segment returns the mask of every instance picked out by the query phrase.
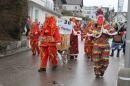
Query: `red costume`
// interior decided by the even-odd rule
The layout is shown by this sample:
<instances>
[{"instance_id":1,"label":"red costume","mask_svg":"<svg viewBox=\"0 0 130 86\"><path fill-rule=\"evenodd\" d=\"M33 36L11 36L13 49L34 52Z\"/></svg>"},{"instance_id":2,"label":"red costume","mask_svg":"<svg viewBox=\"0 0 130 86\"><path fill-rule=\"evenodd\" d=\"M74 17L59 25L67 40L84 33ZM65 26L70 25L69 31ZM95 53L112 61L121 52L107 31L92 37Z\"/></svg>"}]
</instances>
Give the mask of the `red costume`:
<instances>
[{"instance_id":1,"label":"red costume","mask_svg":"<svg viewBox=\"0 0 130 86\"><path fill-rule=\"evenodd\" d=\"M73 21L74 25L73 27L74 27L72 30L72 32L70 36L70 59L73 59L75 55L75 58L77 58L79 52L78 47L78 35L82 34L81 33L80 28L79 30L79 25L75 18L72 18L69 20Z\"/></svg>"},{"instance_id":2,"label":"red costume","mask_svg":"<svg viewBox=\"0 0 130 86\"><path fill-rule=\"evenodd\" d=\"M36 51L37 51L39 55L39 50L38 43L40 34L40 30L39 27L37 27L35 22L33 22L31 26L31 27L28 38L30 39L30 43L32 50L33 55L37 54L36 53Z\"/></svg>"},{"instance_id":3,"label":"red costume","mask_svg":"<svg viewBox=\"0 0 130 86\"><path fill-rule=\"evenodd\" d=\"M53 65L53 69L56 69L58 62L58 58L56 56L57 50L56 46L58 42L59 44L61 41L59 32L58 28L59 27L55 25L56 21L55 17L51 15L47 15L46 18L46 22L45 20L43 27L42 32L41 36L42 34L42 40L40 46L40 56L41 54L40 69L39 68L38 72L46 71L48 58L49 57L51 65Z\"/></svg>"}]
</instances>

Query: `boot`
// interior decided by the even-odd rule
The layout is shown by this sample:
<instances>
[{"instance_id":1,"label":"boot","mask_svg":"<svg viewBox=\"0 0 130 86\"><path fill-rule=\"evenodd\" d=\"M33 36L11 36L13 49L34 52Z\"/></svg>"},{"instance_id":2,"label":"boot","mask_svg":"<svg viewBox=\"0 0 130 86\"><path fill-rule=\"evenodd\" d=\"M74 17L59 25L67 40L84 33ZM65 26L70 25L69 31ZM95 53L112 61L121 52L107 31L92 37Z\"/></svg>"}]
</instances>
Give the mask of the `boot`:
<instances>
[{"instance_id":1,"label":"boot","mask_svg":"<svg viewBox=\"0 0 130 86\"><path fill-rule=\"evenodd\" d=\"M76 54L75 58L76 60L78 56Z\"/></svg>"},{"instance_id":2,"label":"boot","mask_svg":"<svg viewBox=\"0 0 130 86\"><path fill-rule=\"evenodd\" d=\"M52 70L56 70L57 66L53 66L52 69Z\"/></svg>"},{"instance_id":3,"label":"boot","mask_svg":"<svg viewBox=\"0 0 130 86\"><path fill-rule=\"evenodd\" d=\"M40 72L46 71L46 68L41 68L37 71Z\"/></svg>"},{"instance_id":4,"label":"boot","mask_svg":"<svg viewBox=\"0 0 130 86\"><path fill-rule=\"evenodd\" d=\"M113 49L110 56L113 57L115 49L114 51Z\"/></svg>"},{"instance_id":5,"label":"boot","mask_svg":"<svg viewBox=\"0 0 130 86\"><path fill-rule=\"evenodd\" d=\"M119 57L119 53L121 49L118 49L117 52L117 56L115 57Z\"/></svg>"},{"instance_id":6,"label":"boot","mask_svg":"<svg viewBox=\"0 0 130 86\"><path fill-rule=\"evenodd\" d=\"M70 59L74 59L74 56L70 56Z\"/></svg>"}]
</instances>

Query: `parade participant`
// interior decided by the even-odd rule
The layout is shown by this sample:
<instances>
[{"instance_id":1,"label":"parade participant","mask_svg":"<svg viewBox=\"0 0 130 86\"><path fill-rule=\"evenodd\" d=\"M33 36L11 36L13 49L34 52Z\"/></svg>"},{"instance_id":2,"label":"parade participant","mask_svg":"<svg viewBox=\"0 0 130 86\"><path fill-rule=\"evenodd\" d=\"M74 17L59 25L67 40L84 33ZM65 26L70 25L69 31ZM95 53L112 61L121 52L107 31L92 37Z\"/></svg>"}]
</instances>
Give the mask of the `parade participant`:
<instances>
[{"instance_id":1,"label":"parade participant","mask_svg":"<svg viewBox=\"0 0 130 86\"><path fill-rule=\"evenodd\" d=\"M104 75L106 69L107 69L109 62L109 61L110 45L108 41L112 36L117 34L116 30L108 24L105 20L104 15L103 17L102 12L100 16L100 12L99 15L97 17L97 21L93 27L89 30L87 34L90 38L91 39L93 39L93 52L92 50L93 56L93 62L94 72L96 76L96 78L100 78L99 77Z\"/></svg>"},{"instance_id":2,"label":"parade participant","mask_svg":"<svg viewBox=\"0 0 130 86\"><path fill-rule=\"evenodd\" d=\"M81 31L81 42L84 38L83 32L85 28L85 24L83 22L80 27Z\"/></svg>"},{"instance_id":3,"label":"parade participant","mask_svg":"<svg viewBox=\"0 0 130 86\"><path fill-rule=\"evenodd\" d=\"M124 27L121 27L119 23L117 22L118 23L114 22L112 25L116 30L118 34L113 37L112 44L111 49L112 47L112 51L110 56L113 56L114 55L114 51L117 50L116 58L117 57L119 57L119 54L124 42L123 43L122 37L124 33ZM119 41L115 40L117 39L121 39Z\"/></svg>"},{"instance_id":4,"label":"parade participant","mask_svg":"<svg viewBox=\"0 0 130 86\"><path fill-rule=\"evenodd\" d=\"M74 57L77 58L79 52L78 47L78 35L82 34L81 33L79 25L76 19L74 18L69 18L71 19L69 20L73 22L73 26L72 33L70 35L70 59L74 59Z\"/></svg>"},{"instance_id":5,"label":"parade participant","mask_svg":"<svg viewBox=\"0 0 130 86\"><path fill-rule=\"evenodd\" d=\"M92 60L92 50L93 44L93 40L89 39L89 36L87 34L90 28L94 25L94 21L91 21L91 23L90 21L86 27L83 32L84 32L85 39L84 44L84 51L87 55L87 58Z\"/></svg>"},{"instance_id":6,"label":"parade participant","mask_svg":"<svg viewBox=\"0 0 130 86\"><path fill-rule=\"evenodd\" d=\"M45 22L44 22L42 31L41 35L42 37L40 45L40 53L41 57L40 64L40 70L39 68L38 72L46 71L48 58L49 58L50 63L53 67L52 68L54 71L57 67L58 63L58 59L56 55L57 51L56 45L59 45L61 41L60 35L59 33L58 26L56 24L56 18L52 15L49 14L47 15L46 16Z\"/></svg>"},{"instance_id":7,"label":"parade participant","mask_svg":"<svg viewBox=\"0 0 130 86\"><path fill-rule=\"evenodd\" d=\"M38 45L40 33L40 30L37 26L35 22L33 22L31 26L31 28L29 32L28 39L30 39L30 43L32 50L33 55L36 55L36 51L37 51L39 55L39 49Z\"/></svg>"}]
</instances>

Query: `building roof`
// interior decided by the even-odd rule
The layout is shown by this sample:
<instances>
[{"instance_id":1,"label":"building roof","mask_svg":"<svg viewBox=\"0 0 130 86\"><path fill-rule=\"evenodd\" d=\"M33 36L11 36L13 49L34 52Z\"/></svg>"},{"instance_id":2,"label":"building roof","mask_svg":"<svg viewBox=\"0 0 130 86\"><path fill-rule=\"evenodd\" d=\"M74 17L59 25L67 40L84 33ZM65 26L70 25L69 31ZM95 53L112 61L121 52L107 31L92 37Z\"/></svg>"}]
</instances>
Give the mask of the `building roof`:
<instances>
[{"instance_id":1,"label":"building roof","mask_svg":"<svg viewBox=\"0 0 130 86\"><path fill-rule=\"evenodd\" d=\"M118 13L116 12L112 12L109 16L109 18L113 19L114 17L118 15ZM121 15L123 15L126 19L127 17L127 12L122 12Z\"/></svg>"}]
</instances>

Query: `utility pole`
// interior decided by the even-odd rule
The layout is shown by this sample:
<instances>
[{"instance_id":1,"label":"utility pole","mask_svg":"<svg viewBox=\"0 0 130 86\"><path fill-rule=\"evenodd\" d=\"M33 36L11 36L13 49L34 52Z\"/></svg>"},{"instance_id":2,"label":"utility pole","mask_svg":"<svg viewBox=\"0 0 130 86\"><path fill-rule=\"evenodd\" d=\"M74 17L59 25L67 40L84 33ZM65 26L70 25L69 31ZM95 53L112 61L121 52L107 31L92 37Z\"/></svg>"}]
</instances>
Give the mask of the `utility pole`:
<instances>
[{"instance_id":1,"label":"utility pole","mask_svg":"<svg viewBox=\"0 0 130 86\"><path fill-rule=\"evenodd\" d=\"M126 36L126 45L125 49L126 47L125 52L125 62L124 65L125 63L125 68L130 68L130 33L129 35L130 29L130 16L129 18L130 12L130 0L128 0L128 6L127 19L127 23Z\"/></svg>"}]
</instances>

